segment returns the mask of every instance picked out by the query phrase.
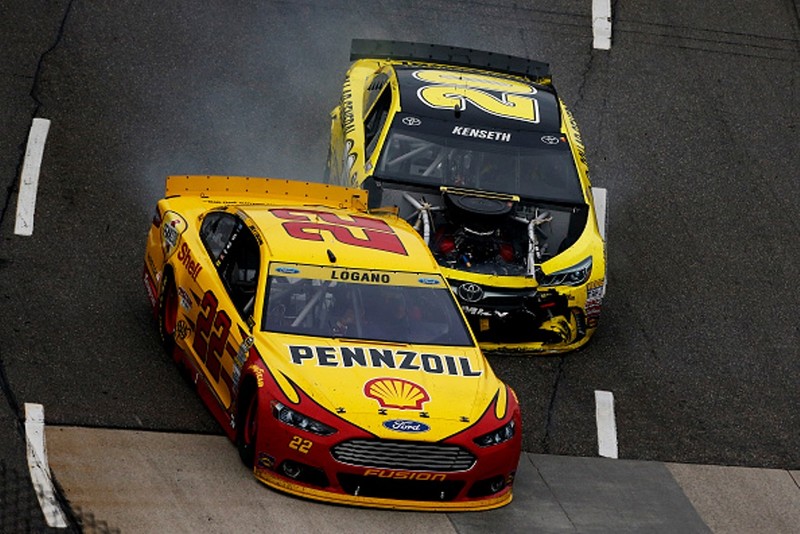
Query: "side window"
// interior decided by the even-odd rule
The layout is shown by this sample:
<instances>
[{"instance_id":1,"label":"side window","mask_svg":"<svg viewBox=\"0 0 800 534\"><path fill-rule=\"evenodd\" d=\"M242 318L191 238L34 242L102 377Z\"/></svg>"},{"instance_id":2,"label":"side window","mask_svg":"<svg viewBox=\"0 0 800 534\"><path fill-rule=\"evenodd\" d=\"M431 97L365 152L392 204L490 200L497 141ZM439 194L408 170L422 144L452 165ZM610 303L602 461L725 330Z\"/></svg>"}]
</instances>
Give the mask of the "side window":
<instances>
[{"instance_id":1,"label":"side window","mask_svg":"<svg viewBox=\"0 0 800 534\"><path fill-rule=\"evenodd\" d=\"M377 144L378 139L387 119L391 103L391 99L392 93L389 84L386 84L383 91L367 115L365 121L365 142L366 146L365 153L365 159L369 159Z\"/></svg>"},{"instance_id":2,"label":"side window","mask_svg":"<svg viewBox=\"0 0 800 534\"><path fill-rule=\"evenodd\" d=\"M240 226L231 238L230 245L227 252L220 262L219 269L220 275L234 305L239 312L243 319L247 320L253 313L260 266L260 249L257 241L249 229L240 221Z\"/></svg>"},{"instance_id":3,"label":"side window","mask_svg":"<svg viewBox=\"0 0 800 534\"><path fill-rule=\"evenodd\" d=\"M260 250L257 240L241 219L228 212L215 212L207 215L201 226L201 238L234 305L244 320L252 315L260 265Z\"/></svg>"},{"instance_id":4,"label":"side window","mask_svg":"<svg viewBox=\"0 0 800 534\"><path fill-rule=\"evenodd\" d=\"M223 212L213 212L207 214L201 225L200 233L200 237L210 257L215 264L219 261L237 226L238 219L229 213Z\"/></svg>"}]
</instances>

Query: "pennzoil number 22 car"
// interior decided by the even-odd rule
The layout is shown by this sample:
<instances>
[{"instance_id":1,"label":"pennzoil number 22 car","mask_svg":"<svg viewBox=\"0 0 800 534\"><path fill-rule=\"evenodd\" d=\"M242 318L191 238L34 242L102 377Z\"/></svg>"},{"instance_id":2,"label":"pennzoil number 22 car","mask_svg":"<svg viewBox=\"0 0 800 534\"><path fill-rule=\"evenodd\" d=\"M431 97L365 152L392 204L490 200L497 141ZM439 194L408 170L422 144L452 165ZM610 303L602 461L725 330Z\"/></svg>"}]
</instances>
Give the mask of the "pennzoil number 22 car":
<instances>
[{"instance_id":1,"label":"pennzoil number 22 car","mask_svg":"<svg viewBox=\"0 0 800 534\"><path fill-rule=\"evenodd\" d=\"M206 405L238 448L242 460L265 485L296 495L333 503L416 510L485 510L508 504L521 447L520 411L514 392L494 375L428 248L412 228L394 214L371 214L366 211L367 193L363 190L284 180L237 177L175 176L167 178L166 197L158 202L145 253L144 281L167 351L186 368Z\"/></svg>"},{"instance_id":2,"label":"pennzoil number 22 car","mask_svg":"<svg viewBox=\"0 0 800 534\"><path fill-rule=\"evenodd\" d=\"M390 41L354 40L340 103L333 111L327 181L369 190L370 206L397 206L399 214L418 229L452 286L483 349L535 352L564 352L583 346L596 330L605 289L605 190L591 188L583 145L574 119L555 92L547 64L522 58L447 46Z\"/></svg>"}]
</instances>

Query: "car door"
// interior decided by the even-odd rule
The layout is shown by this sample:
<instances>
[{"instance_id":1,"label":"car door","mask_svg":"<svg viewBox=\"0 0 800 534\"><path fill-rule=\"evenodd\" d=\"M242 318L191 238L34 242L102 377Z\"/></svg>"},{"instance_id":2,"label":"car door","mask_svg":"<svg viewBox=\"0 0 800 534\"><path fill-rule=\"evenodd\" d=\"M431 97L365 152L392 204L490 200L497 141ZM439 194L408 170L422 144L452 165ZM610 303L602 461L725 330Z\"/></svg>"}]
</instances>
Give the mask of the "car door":
<instances>
[{"instance_id":1,"label":"car door","mask_svg":"<svg viewBox=\"0 0 800 534\"><path fill-rule=\"evenodd\" d=\"M195 297L198 302L190 347L192 354L222 406L228 410L231 404L235 381L237 356L251 335L260 268L260 248L257 240L243 220L235 214L222 210L208 213L201 224L200 239L214 267L203 294Z\"/></svg>"}]
</instances>

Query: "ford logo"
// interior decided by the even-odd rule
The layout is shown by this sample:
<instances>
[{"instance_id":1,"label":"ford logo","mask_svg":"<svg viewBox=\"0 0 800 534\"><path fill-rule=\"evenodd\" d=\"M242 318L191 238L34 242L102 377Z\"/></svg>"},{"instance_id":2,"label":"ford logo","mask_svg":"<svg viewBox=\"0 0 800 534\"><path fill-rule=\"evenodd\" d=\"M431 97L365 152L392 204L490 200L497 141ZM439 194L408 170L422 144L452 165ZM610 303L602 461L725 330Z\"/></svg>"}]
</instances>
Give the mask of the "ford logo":
<instances>
[{"instance_id":1,"label":"ford logo","mask_svg":"<svg viewBox=\"0 0 800 534\"><path fill-rule=\"evenodd\" d=\"M383 423L383 426L388 429L394 431L408 433L419 433L426 432L431 429L429 426L423 423L410 420L396 419L394 420L388 420Z\"/></svg>"},{"instance_id":2,"label":"ford logo","mask_svg":"<svg viewBox=\"0 0 800 534\"><path fill-rule=\"evenodd\" d=\"M287 267L277 267L276 271L283 274L297 274L300 272L299 269Z\"/></svg>"},{"instance_id":3,"label":"ford logo","mask_svg":"<svg viewBox=\"0 0 800 534\"><path fill-rule=\"evenodd\" d=\"M419 278L418 280L421 284L430 285L437 285L440 283L439 280L432 278Z\"/></svg>"}]
</instances>

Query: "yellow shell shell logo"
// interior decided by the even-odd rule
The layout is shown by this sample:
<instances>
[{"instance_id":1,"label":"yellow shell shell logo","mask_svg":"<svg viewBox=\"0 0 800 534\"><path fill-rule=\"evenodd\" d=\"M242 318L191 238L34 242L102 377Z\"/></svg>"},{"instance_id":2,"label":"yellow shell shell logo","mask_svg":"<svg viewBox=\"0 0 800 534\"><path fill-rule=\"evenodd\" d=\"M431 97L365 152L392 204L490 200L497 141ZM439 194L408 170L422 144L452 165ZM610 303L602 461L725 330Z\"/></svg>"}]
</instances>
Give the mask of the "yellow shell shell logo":
<instances>
[{"instance_id":1,"label":"yellow shell shell logo","mask_svg":"<svg viewBox=\"0 0 800 534\"><path fill-rule=\"evenodd\" d=\"M403 379L395 378L376 378L366 383L364 387L364 394L368 397L377 400L382 408L411 409L420 410L424 403L430 400L428 393L419 385Z\"/></svg>"}]
</instances>

